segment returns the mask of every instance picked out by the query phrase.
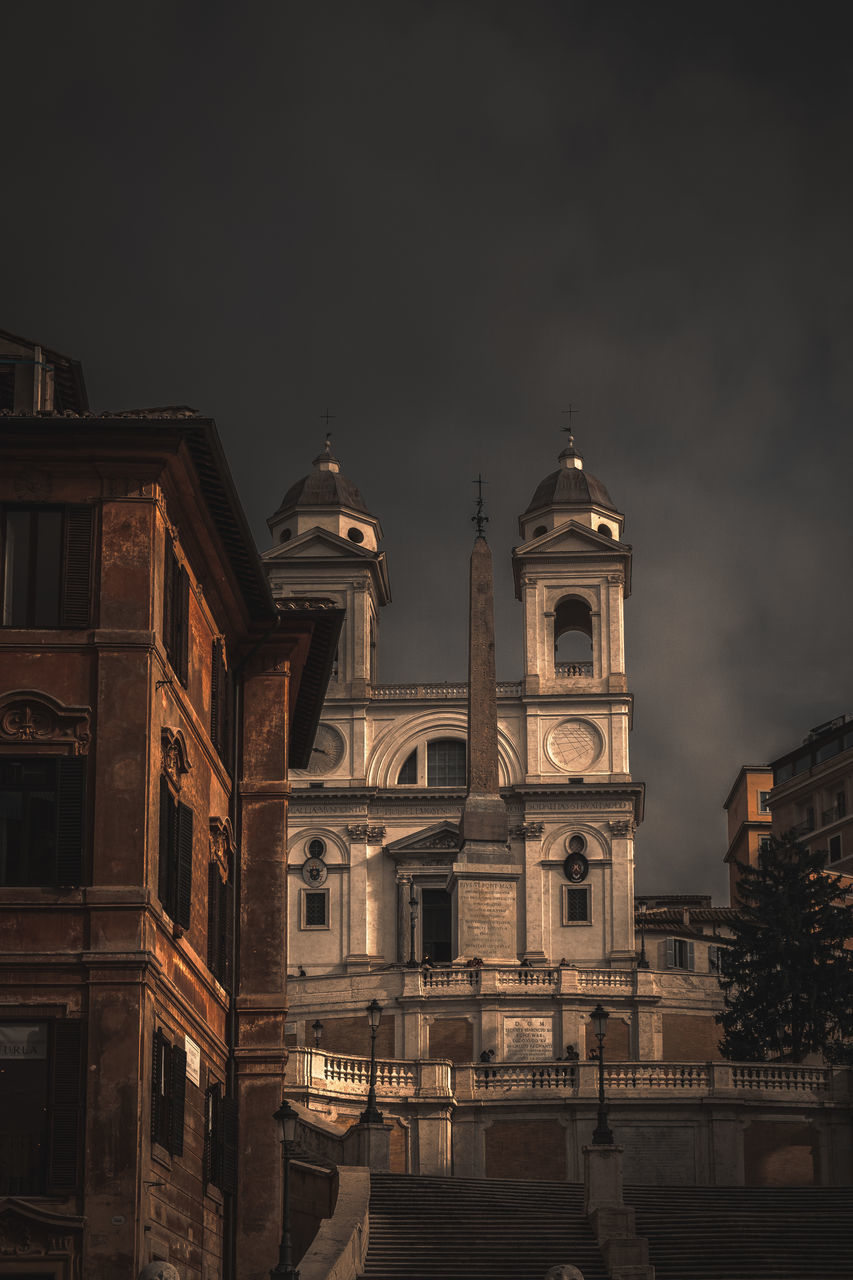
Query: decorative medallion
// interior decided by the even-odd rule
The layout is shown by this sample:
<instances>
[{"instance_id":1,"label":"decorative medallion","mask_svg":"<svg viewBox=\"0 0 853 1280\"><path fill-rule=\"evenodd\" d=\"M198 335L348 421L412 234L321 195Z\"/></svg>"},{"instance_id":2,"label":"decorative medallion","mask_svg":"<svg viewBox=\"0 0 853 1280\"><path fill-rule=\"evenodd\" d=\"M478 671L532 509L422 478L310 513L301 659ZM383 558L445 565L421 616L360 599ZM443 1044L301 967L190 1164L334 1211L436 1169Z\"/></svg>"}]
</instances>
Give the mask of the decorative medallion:
<instances>
[{"instance_id":1,"label":"decorative medallion","mask_svg":"<svg viewBox=\"0 0 853 1280\"><path fill-rule=\"evenodd\" d=\"M585 720L566 720L554 727L546 737L545 746L548 757L557 768L568 773L575 771L582 772L594 764L601 754L603 747L602 735L595 725Z\"/></svg>"},{"instance_id":2,"label":"decorative medallion","mask_svg":"<svg viewBox=\"0 0 853 1280\"><path fill-rule=\"evenodd\" d=\"M318 887L324 884L328 876L328 869L325 863L321 858L313 857L309 857L303 864L301 869L304 882L313 887Z\"/></svg>"},{"instance_id":3,"label":"decorative medallion","mask_svg":"<svg viewBox=\"0 0 853 1280\"><path fill-rule=\"evenodd\" d=\"M320 724L316 734L308 768L302 772L316 775L329 773L336 769L343 759L345 748L344 739L337 729L328 724Z\"/></svg>"},{"instance_id":4,"label":"decorative medallion","mask_svg":"<svg viewBox=\"0 0 853 1280\"><path fill-rule=\"evenodd\" d=\"M175 731L168 727L162 727L161 732L162 770L174 787L179 791L182 778L191 768L189 761L185 738L181 730Z\"/></svg>"}]
</instances>

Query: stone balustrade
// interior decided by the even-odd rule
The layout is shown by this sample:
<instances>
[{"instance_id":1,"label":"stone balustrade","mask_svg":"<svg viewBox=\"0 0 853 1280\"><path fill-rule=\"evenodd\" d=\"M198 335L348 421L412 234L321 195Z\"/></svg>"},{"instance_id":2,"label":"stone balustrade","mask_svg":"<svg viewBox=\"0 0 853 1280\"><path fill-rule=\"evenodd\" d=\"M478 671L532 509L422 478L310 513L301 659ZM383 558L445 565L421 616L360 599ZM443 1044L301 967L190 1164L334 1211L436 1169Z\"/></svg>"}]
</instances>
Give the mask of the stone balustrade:
<instances>
[{"instance_id":1,"label":"stone balustrade","mask_svg":"<svg viewBox=\"0 0 853 1280\"><path fill-rule=\"evenodd\" d=\"M448 700L467 699L468 693L467 682L448 683L375 685L370 692L373 699L384 700L413 700L417 699L438 700ZM498 682L496 687L498 697L521 697L521 682Z\"/></svg>"},{"instance_id":2,"label":"stone balustrade","mask_svg":"<svg viewBox=\"0 0 853 1280\"><path fill-rule=\"evenodd\" d=\"M406 970L403 975L404 994L408 996L443 997L455 995L468 996L472 993L487 994L510 990L516 993L527 990L532 994L588 994L594 997L633 995L636 981L650 988L643 994L653 994L653 976L646 970L638 978L634 971L572 967L534 967L484 965L480 968L450 965L423 970Z\"/></svg>"},{"instance_id":3,"label":"stone balustrade","mask_svg":"<svg viewBox=\"0 0 853 1280\"><path fill-rule=\"evenodd\" d=\"M565 677L574 678L580 677L587 678L592 677L593 673L593 664L590 662L581 662L579 663L557 663L555 669L557 677L567 678Z\"/></svg>"},{"instance_id":4,"label":"stone balustrade","mask_svg":"<svg viewBox=\"0 0 853 1280\"><path fill-rule=\"evenodd\" d=\"M557 984L559 977L559 969L541 968L503 968L495 970L497 984L502 987L528 987L553 989Z\"/></svg>"},{"instance_id":5,"label":"stone balustrade","mask_svg":"<svg viewBox=\"0 0 853 1280\"><path fill-rule=\"evenodd\" d=\"M598 1064L594 1060L481 1064L453 1064L444 1060L378 1060L376 1066L376 1091L379 1099L443 1099L461 1101L534 1097L545 1091L584 1100L595 1098L598 1086ZM848 1070L776 1064L620 1062L605 1065L605 1087L610 1097L646 1098L683 1096L711 1098L784 1094L797 1095L798 1104L847 1097L849 1074ZM333 1100L365 1100L368 1091L370 1063L367 1057L336 1054L304 1047L290 1051L285 1082L292 1093L311 1093Z\"/></svg>"}]
</instances>

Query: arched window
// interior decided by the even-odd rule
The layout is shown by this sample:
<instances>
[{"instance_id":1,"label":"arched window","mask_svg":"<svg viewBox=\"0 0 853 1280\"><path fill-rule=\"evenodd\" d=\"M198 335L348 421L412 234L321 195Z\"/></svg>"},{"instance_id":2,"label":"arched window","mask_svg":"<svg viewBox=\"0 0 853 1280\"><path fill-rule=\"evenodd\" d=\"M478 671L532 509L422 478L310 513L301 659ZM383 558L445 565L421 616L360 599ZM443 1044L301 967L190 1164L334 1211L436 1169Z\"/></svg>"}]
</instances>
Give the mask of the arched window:
<instances>
[{"instance_id":1,"label":"arched window","mask_svg":"<svg viewBox=\"0 0 853 1280\"><path fill-rule=\"evenodd\" d=\"M466 760L466 746L464 741L453 739L437 739L427 743L427 785L439 787L464 787L467 779Z\"/></svg>"},{"instance_id":2,"label":"arched window","mask_svg":"<svg viewBox=\"0 0 853 1280\"><path fill-rule=\"evenodd\" d=\"M560 601L556 608L554 620L555 664L559 666L566 664L574 665L592 663L592 621L590 608L587 602L577 597L567 597Z\"/></svg>"},{"instance_id":3,"label":"arched window","mask_svg":"<svg viewBox=\"0 0 853 1280\"><path fill-rule=\"evenodd\" d=\"M417 748L410 753L400 770L397 779L397 785L415 785L417 782Z\"/></svg>"}]
</instances>

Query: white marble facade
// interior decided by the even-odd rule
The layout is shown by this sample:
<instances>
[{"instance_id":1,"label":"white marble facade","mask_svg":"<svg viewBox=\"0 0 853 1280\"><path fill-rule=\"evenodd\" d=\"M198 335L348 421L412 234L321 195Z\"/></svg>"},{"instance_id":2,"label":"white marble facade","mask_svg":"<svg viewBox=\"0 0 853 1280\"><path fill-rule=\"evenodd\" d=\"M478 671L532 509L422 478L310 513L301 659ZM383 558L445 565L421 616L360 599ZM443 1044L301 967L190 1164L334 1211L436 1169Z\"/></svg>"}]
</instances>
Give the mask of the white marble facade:
<instances>
[{"instance_id":1,"label":"white marble facade","mask_svg":"<svg viewBox=\"0 0 853 1280\"><path fill-rule=\"evenodd\" d=\"M294 485L269 523L274 545L264 556L274 595L324 596L347 608L343 636L309 771L293 774L289 826L289 972L305 976L290 985L291 1023L301 1044L312 1021L360 1011L373 988L383 997L403 986L389 981L390 971L428 953L437 967L472 960L456 937L452 871L465 788L462 766L467 728L465 684L376 685L373 679L381 609L391 600L380 527L327 445L308 476ZM634 832L643 814L643 787L631 779L629 753L632 704L625 663L624 603L631 590L631 547L623 541L624 520L600 482L587 473L570 439L556 470L543 481L518 523L522 541L511 553L524 637L524 670L517 682L498 684L500 780L509 815L511 849L518 867L513 947L519 966L636 972L634 924ZM538 1045L550 1018L554 1057L562 1052L568 1030L583 1042L580 1018L596 1002L591 992L557 1000L555 982L502 991L499 1038L494 1001L454 987L445 1009L431 1000L397 1019L396 1056L426 1057L429 1018L460 1015L472 1021L474 1051L497 1038L504 1053L511 1025L518 1054L520 1017ZM641 1019L628 983L612 1011L629 1023L635 1054L642 1049ZM713 1007L718 997L706 954L698 947L693 977L703 988L693 1006ZM459 598L459 626L466 626L467 600ZM413 939L409 902L416 902Z\"/></svg>"}]
</instances>

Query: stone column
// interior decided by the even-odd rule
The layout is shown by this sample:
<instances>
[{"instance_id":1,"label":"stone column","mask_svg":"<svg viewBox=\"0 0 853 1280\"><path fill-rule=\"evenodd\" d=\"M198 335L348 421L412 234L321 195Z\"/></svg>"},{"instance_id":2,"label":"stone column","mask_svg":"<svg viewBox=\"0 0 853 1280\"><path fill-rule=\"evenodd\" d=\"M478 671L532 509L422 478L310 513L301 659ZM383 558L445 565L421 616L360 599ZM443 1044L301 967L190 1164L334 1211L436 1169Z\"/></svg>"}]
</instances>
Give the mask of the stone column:
<instances>
[{"instance_id":1,"label":"stone column","mask_svg":"<svg viewBox=\"0 0 853 1280\"><path fill-rule=\"evenodd\" d=\"M368 826L365 822L348 826L347 830L350 840L349 895L348 911L349 915L349 934L345 964L349 972L366 970L369 965L368 926L369 913L368 890L368 851L367 846Z\"/></svg>"},{"instance_id":2,"label":"stone column","mask_svg":"<svg viewBox=\"0 0 853 1280\"><path fill-rule=\"evenodd\" d=\"M540 865L544 824L540 822L525 822L520 829L519 833L524 842L525 880L525 937L524 954L527 959L542 961L546 959L545 941L546 931L544 915L548 896L544 893L543 869Z\"/></svg>"}]
</instances>

